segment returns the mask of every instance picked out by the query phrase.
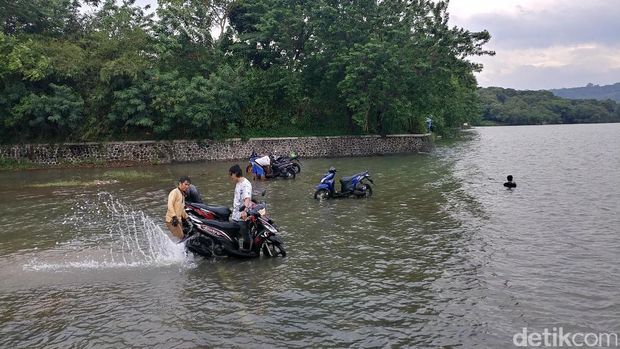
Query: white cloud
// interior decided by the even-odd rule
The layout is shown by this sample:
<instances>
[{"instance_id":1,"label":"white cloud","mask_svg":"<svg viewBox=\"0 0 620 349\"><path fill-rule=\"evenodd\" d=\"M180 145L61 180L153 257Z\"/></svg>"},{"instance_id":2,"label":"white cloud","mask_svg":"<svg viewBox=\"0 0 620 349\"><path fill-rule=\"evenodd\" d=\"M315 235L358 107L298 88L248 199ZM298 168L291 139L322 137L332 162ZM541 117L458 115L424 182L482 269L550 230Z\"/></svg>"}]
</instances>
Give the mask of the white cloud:
<instances>
[{"instance_id":1,"label":"white cloud","mask_svg":"<svg viewBox=\"0 0 620 349\"><path fill-rule=\"evenodd\" d=\"M494 14L515 15L530 11L540 11L554 8L558 1L556 0L495 0L450 0L449 12L461 20L477 15L484 14Z\"/></svg>"},{"instance_id":2,"label":"white cloud","mask_svg":"<svg viewBox=\"0 0 620 349\"><path fill-rule=\"evenodd\" d=\"M529 49L502 50L497 52L496 56L480 58L478 61L484 64L484 70L478 76L479 84L483 86L497 86L521 89L542 89L583 86L589 83L602 84L612 84L620 81L620 45L613 47L593 43L571 46L557 46L545 48Z\"/></svg>"},{"instance_id":3,"label":"white cloud","mask_svg":"<svg viewBox=\"0 0 620 349\"><path fill-rule=\"evenodd\" d=\"M486 48L495 50L497 54L493 57L484 57L473 59L486 65L483 72L477 75L481 86L498 86L525 89L537 89L582 86L590 82L597 84L612 84L620 81L620 7L616 1L596 0L583 1L579 0L506 0L502 1L480 0L451 0L449 10L452 24L474 31L487 29L492 37Z\"/></svg>"}]
</instances>

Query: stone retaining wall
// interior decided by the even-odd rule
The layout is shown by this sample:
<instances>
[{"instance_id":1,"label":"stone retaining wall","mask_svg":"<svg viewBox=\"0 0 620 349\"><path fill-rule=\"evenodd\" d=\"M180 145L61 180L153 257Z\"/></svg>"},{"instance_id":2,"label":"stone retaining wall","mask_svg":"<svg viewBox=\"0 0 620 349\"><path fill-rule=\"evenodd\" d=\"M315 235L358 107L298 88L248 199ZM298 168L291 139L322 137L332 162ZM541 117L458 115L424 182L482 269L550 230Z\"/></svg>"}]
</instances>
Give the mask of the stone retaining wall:
<instances>
[{"instance_id":1,"label":"stone retaining wall","mask_svg":"<svg viewBox=\"0 0 620 349\"><path fill-rule=\"evenodd\" d=\"M403 153L429 152L432 147L431 134L405 134L382 137L376 136L299 137L277 138L254 138L244 141L237 139L230 139L222 141L199 141L191 140L88 143L0 145L0 158L29 161L36 164L46 165L67 164L124 162L153 163L188 162L206 160L219 160L246 159L252 151L262 154L287 154L292 150L303 158L314 157L358 156Z\"/></svg>"}]
</instances>

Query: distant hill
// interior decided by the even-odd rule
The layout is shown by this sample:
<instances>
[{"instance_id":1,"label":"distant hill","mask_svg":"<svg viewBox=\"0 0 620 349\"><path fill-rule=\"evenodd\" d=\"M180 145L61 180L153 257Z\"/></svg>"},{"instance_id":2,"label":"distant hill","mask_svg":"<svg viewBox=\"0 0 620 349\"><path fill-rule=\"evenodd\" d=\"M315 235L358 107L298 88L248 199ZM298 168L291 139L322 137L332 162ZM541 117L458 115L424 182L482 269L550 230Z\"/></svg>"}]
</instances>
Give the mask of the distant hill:
<instances>
[{"instance_id":1,"label":"distant hill","mask_svg":"<svg viewBox=\"0 0 620 349\"><path fill-rule=\"evenodd\" d=\"M603 100L610 99L620 103L620 82L612 85L603 85L605 86L593 85L591 83L584 87L571 88L553 89L549 90L555 95L561 97L571 99L590 99Z\"/></svg>"},{"instance_id":2,"label":"distant hill","mask_svg":"<svg viewBox=\"0 0 620 349\"><path fill-rule=\"evenodd\" d=\"M593 98L585 99L571 99L559 97L548 91L523 91L494 87L478 88L481 105L481 120L483 124L518 125L549 124L590 123L613 122L620 122L620 104L612 100L599 101Z\"/></svg>"}]
</instances>

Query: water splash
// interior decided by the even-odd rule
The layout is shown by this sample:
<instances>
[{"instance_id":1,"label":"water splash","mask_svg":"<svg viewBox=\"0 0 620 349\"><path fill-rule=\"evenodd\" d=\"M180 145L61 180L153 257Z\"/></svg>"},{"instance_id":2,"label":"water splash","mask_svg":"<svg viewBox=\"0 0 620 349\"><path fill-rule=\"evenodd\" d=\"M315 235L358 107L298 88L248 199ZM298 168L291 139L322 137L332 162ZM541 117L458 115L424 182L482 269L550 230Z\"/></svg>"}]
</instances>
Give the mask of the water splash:
<instances>
[{"instance_id":1,"label":"water splash","mask_svg":"<svg viewBox=\"0 0 620 349\"><path fill-rule=\"evenodd\" d=\"M105 192L100 192L94 201L84 200L77 203L72 212L62 224L72 231L73 236L71 240L57 244L57 249L46 251L44 261L37 257L24 266L24 270L44 271L49 270L130 268L175 265L183 265L189 262L186 257L184 245L173 242L158 223L142 211L134 209L112 196L112 194ZM55 261L61 259L60 263Z\"/></svg>"}]
</instances>

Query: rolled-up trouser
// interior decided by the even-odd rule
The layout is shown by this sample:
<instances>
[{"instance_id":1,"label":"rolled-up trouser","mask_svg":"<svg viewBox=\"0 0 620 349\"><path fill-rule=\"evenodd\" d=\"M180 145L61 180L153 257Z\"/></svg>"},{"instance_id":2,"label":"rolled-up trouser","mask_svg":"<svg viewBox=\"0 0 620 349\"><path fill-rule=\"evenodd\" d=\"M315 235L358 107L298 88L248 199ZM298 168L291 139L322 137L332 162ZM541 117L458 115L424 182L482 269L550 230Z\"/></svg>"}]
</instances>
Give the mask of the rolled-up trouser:
<instances>
[{"instance_id":1,"label":"rolled-up trouser","mask_svg":"<svg viewBox=\"0 0 620 349\"><path fill-rule=\"evenodd\" d=\"M176 237L181 240L183 238L184 234L182 228L181 222L175 226L173 226L171 222L166 222L166 226L172 234Z\"/></svg>"}]
</instances>

